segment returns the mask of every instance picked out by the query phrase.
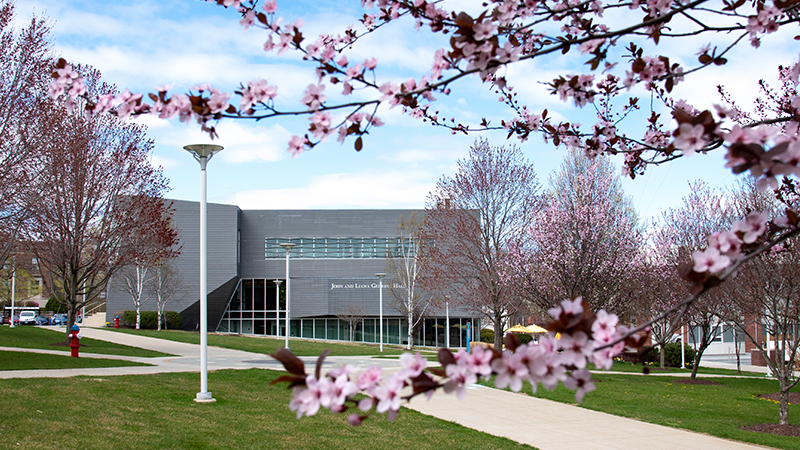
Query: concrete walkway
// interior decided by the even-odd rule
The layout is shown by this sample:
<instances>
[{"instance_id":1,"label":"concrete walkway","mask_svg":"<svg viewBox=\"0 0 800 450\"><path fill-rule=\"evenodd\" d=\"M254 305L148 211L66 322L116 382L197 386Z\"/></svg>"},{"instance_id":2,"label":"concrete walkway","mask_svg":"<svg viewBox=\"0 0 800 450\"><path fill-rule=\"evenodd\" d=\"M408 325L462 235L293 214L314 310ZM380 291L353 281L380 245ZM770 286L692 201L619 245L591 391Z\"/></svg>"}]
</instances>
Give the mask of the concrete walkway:
<instances>
[{"instance_id":1,"label":"concrete walkway","mask_svg":"<svg viewBox=\"0 0 800 450\"><path fill-rule=\"evenodd\" d=\"M632 446L646 443L648 450L673 449L677 448L705 450L726 449L737 450L765 448L672 428L650 424L582 408L481 386L472 386L465 401L460 401L453 395L437 393L431 401L418 397L406 406L423 413L497 436L501 436L545 450L586 449L627 450ZM80 331L87 337L177 355L157 358L138 358L84 353L80 357L122 359L152 364L148 367L133 367L53 370L0 371L0 378L68 377L78 375L101 376L147 374L166 372L199 372L199 345L188 344L86 327ZM264 355L208 346L208 370L260 368L282 370L281 364ZM351 364L363 369L371 365L380 365L386 372L400 369L398 360L354 356L350 357L329 357L326 366ZM0 348L0 350L28 351L63 355L64 351ZM316 357L304 357L307 368L313 368ZM745 366L742 370L750 370L753 366Z\"/></svg>"}]
</instances>

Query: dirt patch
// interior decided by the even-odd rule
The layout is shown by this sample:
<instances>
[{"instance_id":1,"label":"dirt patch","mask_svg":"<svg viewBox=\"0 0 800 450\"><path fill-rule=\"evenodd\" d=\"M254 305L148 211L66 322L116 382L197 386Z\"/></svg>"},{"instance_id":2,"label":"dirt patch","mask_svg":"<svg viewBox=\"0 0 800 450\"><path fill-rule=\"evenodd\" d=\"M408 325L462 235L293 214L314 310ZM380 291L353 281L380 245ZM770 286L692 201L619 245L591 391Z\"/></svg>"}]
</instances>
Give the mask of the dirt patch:
<instances>
[{"instance_id":1,"label":"dirt patch","mask_svg":"<svg viewBox=\"0 0 800 450\"><path fill-rule=\"evenodd\" d=\"M768 424L763 424L741 427L739 428L743 430L777 435L795 437L800 437L800 426L788 424L789 425L782 425L774 423L770 423Z\"/></svg>"},{"instance_id":2,"label":"dirt patch","mask_svg":"<svg viewBox=\"0 0 800 450\"><path fill-rule=\"evenodd\" d=\"M790 404L800 404L800 392L788 392L788 400ZM762 394L755 396L758 398L762 398L775 401L780 401L780 393L774 393L772 394Z\"/></svg>"},{"instance_id":3,"label":"dirt patch","mask_svg":"<svg viewBox=\"0 0 800 450\"><path fill-rule=\"evenodd\" d=\"M693 379L686 377L688 378L680 378L671 380L672 383L684 384L693 385L723 385L721 384L710 380L704 379Z\"/></svg>"},{"instance_id":4,"label":"dirt patch","mask_svg":"<svg viewBox=\"0 0 800 450\"><path fill-rule=\"evenodd\" d=\"M786 425L782 425L775 423L766 423L768 424L763 424L741 427L739 428L743 430L770 434L777 435L795 437L800 437L800 426L788 424ZM755 396L758 398L762 398L775 401L780 401L780 393L773 393L771 394L762 394ZM789 404L800 404L800 393L794 392L789 392Z\"/></svg>"}]
</instances>

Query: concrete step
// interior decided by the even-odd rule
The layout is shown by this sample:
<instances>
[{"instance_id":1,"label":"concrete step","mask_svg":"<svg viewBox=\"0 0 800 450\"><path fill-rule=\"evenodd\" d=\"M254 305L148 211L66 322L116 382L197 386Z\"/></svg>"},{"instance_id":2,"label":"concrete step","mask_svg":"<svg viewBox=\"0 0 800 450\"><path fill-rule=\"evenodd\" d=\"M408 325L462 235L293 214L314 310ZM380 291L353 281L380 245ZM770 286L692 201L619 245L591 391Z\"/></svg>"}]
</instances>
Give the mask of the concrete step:
<instances>
[{"instance_id":1,"label":"concrete step","mask_svg":"<svg viewBox=\"0 0 800 450\"><path fill-rule=\"evenodd\" d=\"M100 328L105 327L106 321L106 312L99 312L94 314L88 315L85 319L82 325L86 327L96 328Z\"/></svg>"}]
</instances>

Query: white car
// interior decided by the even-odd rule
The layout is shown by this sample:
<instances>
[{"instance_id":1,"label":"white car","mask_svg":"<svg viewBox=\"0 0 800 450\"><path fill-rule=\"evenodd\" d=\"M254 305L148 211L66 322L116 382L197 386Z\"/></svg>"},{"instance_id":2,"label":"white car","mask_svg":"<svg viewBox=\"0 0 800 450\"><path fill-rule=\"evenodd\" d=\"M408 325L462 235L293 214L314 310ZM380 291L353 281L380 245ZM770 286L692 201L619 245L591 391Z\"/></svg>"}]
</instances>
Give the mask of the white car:
<instances>
[{"instance_id":1,"label":"white car","mask_svg":"<svg viewBox=\"0 0 800 450\"><path fill-rule=\"evenodd\" d=\"M19 322L21 325L24 324L28 324L30 325L35 324L35 320L36 314L34 311L26 310L25 311L21 311L19 315Z\"/></svg>"}]
</instances>

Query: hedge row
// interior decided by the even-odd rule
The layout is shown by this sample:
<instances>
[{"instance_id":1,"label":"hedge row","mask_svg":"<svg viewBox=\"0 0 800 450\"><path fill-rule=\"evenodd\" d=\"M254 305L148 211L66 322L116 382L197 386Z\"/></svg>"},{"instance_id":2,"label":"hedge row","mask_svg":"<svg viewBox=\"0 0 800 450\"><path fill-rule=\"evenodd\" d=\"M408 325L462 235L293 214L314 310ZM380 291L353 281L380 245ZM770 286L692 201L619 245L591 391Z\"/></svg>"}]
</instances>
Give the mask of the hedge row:
<instances>
[{"instance_id":1,"label":"hedge row","mask_svg":"<svg viewBox=\"0 0 800 450\"><path fill-rule=\"evenodd\" d=\"M480 341L483 342L493 344L494 342L494 331L489 329L482 329L480 335ZM528 334L518 334L516 335L519 340L521 344L527 344L534 339L532 335Z\"/></svg>"},{"instance_id":2,"label":"hedge row","mask_svg":"<svg viewBox=\"0 0 800 450\"><path fill-rule=\"evenodd\" d=\"M158 314L157 311L151 311L147 310L140 312L140 328L145 329L157 329ZM167 329L179 329L182 325L182 319L179 313L174 311L167 311L163 313L162 319L165 323ZM135 327L136 321L136 310L127 310L119 314L121 325L128 327Z\"/></svg>"},{"instance_id":3,"label":"hedge row","mask_svg":"<svg viewBox=\"0 0 800 450\"><path fill-rule=\"evenodd\" d=\"M681 367L681 344L677 342L665 344L665 365L668 367ZM660 363L659 347L652 347L643 352L642 361L658 364ZM695 351L690 345L684 345L684 359L687 365L687 368L692 368Z\"/></svg>"}]
</instances>

